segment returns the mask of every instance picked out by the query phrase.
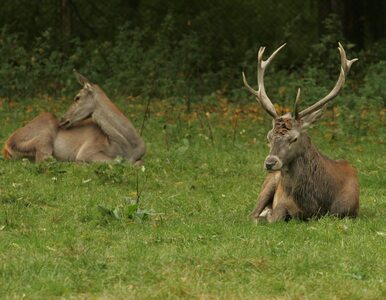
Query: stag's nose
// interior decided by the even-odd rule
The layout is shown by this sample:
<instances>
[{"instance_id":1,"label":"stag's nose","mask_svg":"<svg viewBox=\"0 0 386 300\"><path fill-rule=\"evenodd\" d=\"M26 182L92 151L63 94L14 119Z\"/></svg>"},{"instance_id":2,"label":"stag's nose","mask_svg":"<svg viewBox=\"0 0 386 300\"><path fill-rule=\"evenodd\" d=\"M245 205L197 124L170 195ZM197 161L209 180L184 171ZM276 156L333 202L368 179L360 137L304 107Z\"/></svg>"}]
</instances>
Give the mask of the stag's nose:
<instances>
[{"instance_id":1,"label":"stag's nose","mask_svg":"<svg viewBox=\"0 0 386 300\"><path fill-rule=\"evenodd\" d=\"M269 170L273 170L273 169L277 163L278 161L275 157L269 156L265 161L265 166L266 170L271 171Z\"/></svg>"},{"instance_id":2,"label":"stag's nose","mask_svg":"<svg viewBox=\"0 0 386 300\"><path fill-rule=\"evenodd\" d=\"M272 170L276 163L277 162L272 162L270 163L266 163L265 166L267 170Z\"/></svg>"}]
</instances>

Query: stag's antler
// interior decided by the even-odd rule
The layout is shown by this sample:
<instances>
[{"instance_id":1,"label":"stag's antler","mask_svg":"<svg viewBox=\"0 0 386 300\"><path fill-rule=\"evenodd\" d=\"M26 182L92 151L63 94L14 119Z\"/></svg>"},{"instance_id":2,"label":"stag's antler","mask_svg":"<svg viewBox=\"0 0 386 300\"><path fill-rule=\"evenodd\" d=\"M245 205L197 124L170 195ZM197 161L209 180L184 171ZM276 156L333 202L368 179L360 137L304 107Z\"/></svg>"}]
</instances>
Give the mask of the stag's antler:
<instances>
[{"instance_id":1,"label":"stag's antler","mask_svg":"<svg viewBox=\"0 0 386 300\"><path fill-rule=\"evenodd\" d=\"M302 111L298 114L298 117L301 118L316 111L321 108L338 95L344 84L346 75L347 75L351 66L354 62L358 60L357 58L350 60L347 59L345 51L343 47L340 43L337 44L339 45L338 49L340 53L341 61L341 68L339 77L337 82L334 87L330 92L330 93L311 106L306 109Z\"/></svg>"},{"instance_id":2,"label":"stag's antler","mask_svg":"<svg viewBox=\"0 0 386 300\"><path fill-rule=\"evenodd\" d=\"M258 54L257 76L258 86L258 91L254 90L248 83L245 76L244 72L242 73L244 84L247 90L256 96L257 100L262 106L273 118L277 118L277 113L274 106L269 98L266 93L264 85L264 73L266 68L270 63L276 55L286 44L284 44L273 52L269 58L265 62L262 58L265 50L265 46L260 48Z\"/></svg>"},{"instance_id":3,"label":"stag's antler","mask_svg":"<svg viewBox=\"0 0 386 300\"><path fill-rule=\"evenodd\" d=\"M295 119L298 119L298 114L299 114L298 110L298 106L300 97L300 91L301 91L299 87L297 93L296 98L294 104L293 114Z\"/></svg>"}]
</instances>

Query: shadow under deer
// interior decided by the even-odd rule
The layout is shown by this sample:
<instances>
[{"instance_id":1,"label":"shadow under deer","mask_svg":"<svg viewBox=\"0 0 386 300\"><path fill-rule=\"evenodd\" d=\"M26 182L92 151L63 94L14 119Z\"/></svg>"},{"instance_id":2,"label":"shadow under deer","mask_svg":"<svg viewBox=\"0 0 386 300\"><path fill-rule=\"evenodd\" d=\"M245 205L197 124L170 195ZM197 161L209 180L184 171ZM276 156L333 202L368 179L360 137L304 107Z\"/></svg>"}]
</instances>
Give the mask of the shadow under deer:
<instances>
[{"instance_id":1,"label":"shadow under deer","mask_svg":"<svg viewBox=\"0 0 386 300\"><path fill-rule=\"evenodd\" d=\"M24 126L18 129L9 137L4 146L4 158L9 159L31 158L39 162L51 157L61 161L89 162L98 161L102 162L111 160L119 156L125 158L134 164L142 165L145 152L145 143L132 124L127 118L107 96L99 86L90 82L87 78L75 71L76 78L83 87L75 97L73 103L60 121L52 113L46 112L42 113Z\"/></svg>"},{"instance_id":2,"label":"shadow under deer","mask_svg":"<svg viewBox=\"0 0 386 300\"><path fill-rule=\"evenodd\" d=\"M258 81L258 91L254 90L248 83L243 72L243 79L246 89L254 95L263 108L273 118L273 128L268 133L267 137L270 144L270 151L264 162L264 167L269 173L264 182L255 208L250 215L257 220L266 218L269 223L293 217L303 219L316 218L328 214L340 217L356 217L359 209L359 185L355 169L343 160L333 160L322 154L311 141L306 132L307 128L321 117L328 103L337 96L344 84L346 76L351 66L357 59L348 60L343 46L339 43L338 49L340 53L341 63L340 75L334 87L330 93L303 111L298 112L298 103L300 95L300 88L297 93L293 114L287 113L279 117L274 106L266 93L264 85L264 71L276 55L286 44L278 48L267 60L263 61L264 47L259 49L257 73Z\"/></svg>"}]
</instances>

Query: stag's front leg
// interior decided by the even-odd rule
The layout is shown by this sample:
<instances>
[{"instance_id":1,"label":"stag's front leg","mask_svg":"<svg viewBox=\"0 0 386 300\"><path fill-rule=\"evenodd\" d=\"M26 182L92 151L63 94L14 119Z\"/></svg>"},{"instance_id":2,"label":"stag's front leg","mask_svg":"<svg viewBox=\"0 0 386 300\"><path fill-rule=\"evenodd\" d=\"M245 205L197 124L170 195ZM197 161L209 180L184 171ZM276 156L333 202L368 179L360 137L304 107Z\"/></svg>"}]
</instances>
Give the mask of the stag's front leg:
<instances>
[{"instance_id":1,"label":"stag's front leg","mask_svg":"<svg viewBox=\"0 0 386 300\"><path fill-rule=\"evenodd\" d=\"M300 211L292 197L286 193L286 192L281 181L279 181L275 193L272 205L272 210L267 216L267 221L270 223L287 220L294 217L300 217L301 215Z\"/></svg>"},{"instance_id":2,"label":"stag's front leg","mask_svg":"<svg viewBox=\"0 0 386 300\"><path fill-rule=\"evenodd\" d=\"M288 216L289 216L287 207L285 205L281 204L270 211L267 215L267 221L270 223L276 222L278 221L282 221L286 220Z\"/></svg>"},{"instance_id":3,"label":"stag's front leg","mask_svg":"<svg viewBox=\"0 0 386 300\"><path fill-rule=\"evenodd\" d=\"M257 219L267 217L270 213L271 208L275 193L280 177L280 172L276 172L272 173L269 173L264 182L262 186L262 189L258 198L256 206L254 210L252 211L251 216L252 218Z\"/></svg>"},{"instance_id":4,"label":"stag's front leg","mask_svg":"<svg viewBox=\"0 0 386 300\"><path fill-rule=\"evenodd\" d=\"M23 127L16 130L7 140L4 147L4 155L6 159L34 158L38 162L46 159L52 157L54 140L57 134L58 128L58 120L52 113L41 113L41 114L32 120Z\"/></svg>"}]
</instances>

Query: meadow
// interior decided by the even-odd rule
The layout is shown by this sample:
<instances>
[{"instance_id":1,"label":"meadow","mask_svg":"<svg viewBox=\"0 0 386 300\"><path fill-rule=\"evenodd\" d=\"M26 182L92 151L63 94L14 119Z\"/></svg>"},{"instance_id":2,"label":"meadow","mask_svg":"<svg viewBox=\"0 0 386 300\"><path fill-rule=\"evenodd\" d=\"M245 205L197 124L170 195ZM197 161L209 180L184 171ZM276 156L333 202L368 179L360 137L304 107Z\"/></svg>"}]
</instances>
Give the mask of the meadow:
<instances>
[{"instance_id":1,"label":"meadow","mask_svg":"<svg viewBox=\"0 0 386 300\"><path fill-rule=\"evenodd\" d=\"M0 299L178 299L182 298L205 299L381 299L386 297L386 181L385 110L361 111L358 121L340 111L339 106L329 110L321 122L309 131L313 141L322 152L335 159L344 158L357 168L361 187L361 207L358 219L338 219L330 216L305 222L295 220L273 224L252 222L248 215L253 209L265 175L262 165L268 151L266 135L271 126L270 118L252 101L238 103L219 97L210 102L192 103L188 113L184 104L174 99L151 99L147 110L147 99L122 97L114 101L141 131L148 147L144 167L134 167L119 159L109 164L80 164L59 162L51 160L38 164L27 160L13 161L0 160ZM1 130L0 139L2 144L11 132L42 111L51 111L60 116L70 104L70 100L35 97L19 103L3 99L0 103Z\"/></svg>"}]
</instances>

